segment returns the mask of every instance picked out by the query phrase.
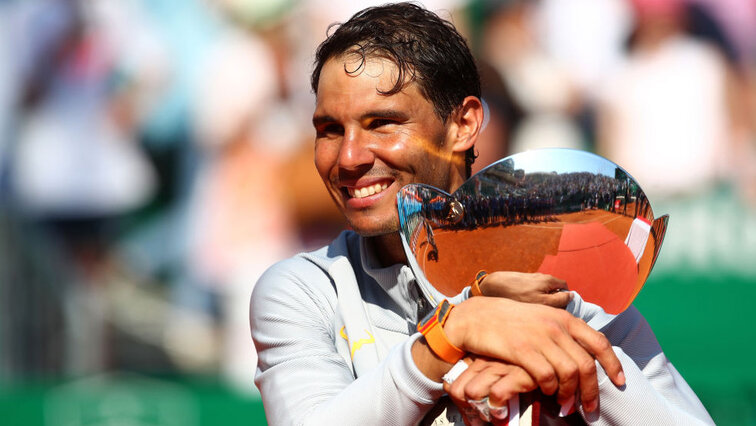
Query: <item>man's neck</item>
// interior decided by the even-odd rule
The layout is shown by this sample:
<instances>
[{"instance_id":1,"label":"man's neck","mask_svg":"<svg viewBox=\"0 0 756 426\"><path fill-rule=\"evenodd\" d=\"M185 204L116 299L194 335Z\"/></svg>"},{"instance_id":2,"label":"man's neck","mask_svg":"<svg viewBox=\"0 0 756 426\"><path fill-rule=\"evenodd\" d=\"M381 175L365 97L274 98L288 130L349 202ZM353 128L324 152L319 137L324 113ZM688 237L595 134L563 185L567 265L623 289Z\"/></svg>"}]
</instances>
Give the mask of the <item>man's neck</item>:
<instances>
[{"instance_id":1,"label":"man's neck","mask_svg":"<svg viewBox=\"0 0 756 426\"><path fill-rule=\"evenodd\" d=\"M382 267L386 267L396 264L406 264L407 262L405 254L402 245L399 233L394 233L367 238L367 241L371 246L375 255Z\"/></svg>"}]
</instances>

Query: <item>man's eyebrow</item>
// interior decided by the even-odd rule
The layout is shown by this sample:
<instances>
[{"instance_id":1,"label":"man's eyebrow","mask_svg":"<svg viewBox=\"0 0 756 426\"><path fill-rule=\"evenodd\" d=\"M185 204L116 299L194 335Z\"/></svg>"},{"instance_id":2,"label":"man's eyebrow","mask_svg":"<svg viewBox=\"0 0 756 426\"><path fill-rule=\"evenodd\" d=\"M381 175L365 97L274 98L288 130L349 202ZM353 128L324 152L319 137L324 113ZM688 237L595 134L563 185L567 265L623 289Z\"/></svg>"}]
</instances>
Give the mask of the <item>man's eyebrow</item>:
<instances>
[{"instance_id":1,"label":"man's eyebrow","mask_svg":"<svg viewBox=\"0 0 756 426\"><path fill-rule=\"evenodd\" d=\"M405 121L409 119L409 117L406 113L399 111L391 109L386 109L384 110L377 110L369 111L362 115L359 119L364 120L374 118L393 119L399 121Z\"/></svg>"},{"instance_id":2,"label":"man's eyebrow","mask_svg":"<svg viewBox=\"0 0 756 426\"><path fill-rule=\"evenodd\" d=\"M319 115L313 117L312 122L313 126L317 127L318 126L326 123L335 122L336 120L335 118L329 115Z\"/></svg>"},{"instance_id":3,"label":"man's eyebrow","mask_svg":"<svg viewBox=\"0 0 756 426\"><path fill-rule=\"evenodd\" d=\"M385 109L383 110L373 110L365 113L360 116L360 121L377 118L390 119L401 121L405 121L409 119L409 115L404 112L391 109ZM318 115L313 117L312 121L313 127L338 121L335 118L329 115Z\"/></svg>"}]
</instances>

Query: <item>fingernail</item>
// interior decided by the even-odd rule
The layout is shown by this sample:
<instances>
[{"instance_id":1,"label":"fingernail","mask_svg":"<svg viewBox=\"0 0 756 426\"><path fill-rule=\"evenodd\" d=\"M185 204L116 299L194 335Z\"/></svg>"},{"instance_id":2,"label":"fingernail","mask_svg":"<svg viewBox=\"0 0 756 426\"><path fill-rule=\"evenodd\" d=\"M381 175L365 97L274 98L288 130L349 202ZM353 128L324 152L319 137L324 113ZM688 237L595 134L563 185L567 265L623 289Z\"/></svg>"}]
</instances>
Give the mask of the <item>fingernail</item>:
<instances>
[{"instance_id":1,"label":"fingernail","mask_svg":"<svg viewBox=\"0 0 756 426\"><path fill-rule=\"evenodd\" d=\"M597 402L596 400L592 400L586 403L583 403L583 407L586 412L594 412L597 407Z\"/></svg>"},{"instance_id":2,"label":"fingernail","mask_svg":"<svg viewBox=\"0 0 756 426\"><path fill-rule=\"evenodd\" d=\"M500 407L494 407L490 405L490 399L487 403L490 415L496 419L501 420L508 419L508 402L505 401L504 405Z\"/></svg>"},{"instance_id":3,"label":"fingernail","mask_svg":"<svg viewBox=\"0 0 756 426\"><path fill-rule=\"evenodd\" d=\"M624 385L626 380L625 376L623 371L620 371L617 376L617 380L620 386Z\"/></svg>"},{"instance_id":4,"label":"fingernail","mask_svg":"<svg viewBox=\"0 0 756 426\"><path fill-rule=\"evenodd\" d=\"M573 394L569 399L562 404L560 409L559 416L560 417L564 417L570 414L575 402L575 397Z\"/></svg>"}]
</instances>

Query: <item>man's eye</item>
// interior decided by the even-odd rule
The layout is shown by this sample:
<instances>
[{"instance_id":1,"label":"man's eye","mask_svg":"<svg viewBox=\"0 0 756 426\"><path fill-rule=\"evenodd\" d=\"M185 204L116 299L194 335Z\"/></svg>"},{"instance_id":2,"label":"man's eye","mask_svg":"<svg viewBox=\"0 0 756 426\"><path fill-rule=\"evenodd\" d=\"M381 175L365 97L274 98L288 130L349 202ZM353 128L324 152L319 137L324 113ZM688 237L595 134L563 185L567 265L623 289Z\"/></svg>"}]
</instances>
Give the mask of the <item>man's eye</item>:
<instances>
[{"instance_id":1,"label":"man's eye","mask_svg":"<svg viewBox=\"0 0 756 426\"><path fill-rule=\"evenodd\" d=\"M397 121L389 119L375 119L370 122L370 123L368 127L371 129L375 129L384 126L392 124L397 124Z\"/></svg>"},{"instance_id":2,"label":"man's eye","mask_svg":"<svg viewBox=\"0 0 756 426\"><path fill-rule=\"evenodd\" d=\"M336 136L343 135L344 131L343 126L336 124L329 124L325 125L316 127L316 131L317 137Z\"/></svg>"}]
</instances>

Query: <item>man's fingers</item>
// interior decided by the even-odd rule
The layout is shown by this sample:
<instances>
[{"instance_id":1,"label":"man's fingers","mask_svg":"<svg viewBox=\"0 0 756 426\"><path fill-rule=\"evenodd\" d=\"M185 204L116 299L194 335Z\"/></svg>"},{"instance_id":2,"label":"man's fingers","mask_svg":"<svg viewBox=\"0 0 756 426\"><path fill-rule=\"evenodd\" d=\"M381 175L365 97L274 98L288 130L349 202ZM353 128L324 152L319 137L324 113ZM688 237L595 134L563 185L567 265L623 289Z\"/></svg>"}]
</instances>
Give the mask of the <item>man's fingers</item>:
<instances>
[{"instance_id":1,"label":"man's fingers","mask_svg":"<svg viewBox=\"0 0 756 426\"><path fill-rule=\"evenodd\" d=\"M579 389L582 402L585 410L589 412L593 411L597 406L599 394L596 366L594 358L581 346L569 338L566 335L561 344L563 349L568 353L574 362L577 369L577 377L579 381ZM560 388L557 401L562 404L571 398L575 396L574 390Z\"/></svg>"},{"instance_id":2,"label":"man's fingers","mask_svg":"<svg viewBox=\"0 0 756 426\"><path fill-rule=\"evenodd\" d=\"M550 293L542 294L540 299L540 303L546 305L551 306L557 308L565 308L573 298L573 293L566 291L558 291L554 293Z\"/></svg>"},{"instance_id":3,"label":"man's fingers","mask_svg":"<svg viewBox=\"0 0 756 426\"><path fill-rule=\"evenodd\" d=\"M482 371L468 382L465 384L465 397L470 400L481 400L484 398L489 396L491 386L501 379L503 370L493 365L492 366Z\"/></svg>"},{"instance_id":4,"label":"man's fingers","mask_svg":"<svg viewBox=\"0 0 756 426\"><path fill-rule=\"evenodd\" d=\"M553 292L560 290L567 290L568 288L566 281L563 280L550 275L547 275L548 279L548 289Z\"/></svg>"},{"instance_id":5,"label":"man's fingers","mask_svg":"<svg viewBox=\"0 0 756 426\"><path fill-rule=\"evenodd\" d=\"M625 378L621 364L609 341L602 333L592 329L586 323L581 320L576 319L570 326L570 332L577 342L585 348L601 365L612 382L617 386L623 386L625 383Z\"/></svg>"},{"instance_id":6,"label":"man's fingers","mask_svg":"<svg viewBox=\"0 0 756 426\"><path fill-rule=\"evenodd\" d=\"M498 407L504 406L511 398L518 394L532 391L538 388L538 386L534 379L523 369L512 365L511 371L502 377L494 384L490 387L489 401L491 406Z\"/></svg>"},{"instance_id":7,"label":"man's fingers","mask_svg":"<svg viewBox=\"0 0 756 426\"><path fill-rule=\"evenodd\" d=\"M556 344L544 346L543 350L546 357L554 367L559 381L557 399L559 401L566 400L570 395L574 395L578 390L578 385L582 386L578 365L571 352L582 351L587 355L587 352L576 343L570 340L569 336L562 335L557 338ZM568 350L569 345L574 346ZM595 384L595 376L593 379Z\"/></svg>"},{"instance_id":8,"label":"man's fingers","mask_svg":"<svg viewBox=\"0 0 756 426\"><path fill-rule=\"evenodd\" d=\"M507 417L506 399L502 405L491 405L489 398L493 386L500 382L502 378L506 377L514 372L520 373L513 375L509 382L500 384L498 394L506 394L512 396L520 392L528 390L526 385L529 381L531 389L536 387L532 380L528 381L529 377L521 368L495 360L490 360L482 358L476 358L470 365L451 385L445 385L446 390L463 415L464 423L469 426L483 425L483 420L492 421Z\"/></svg>"},{"instance_id":9,"label":"man's fingers","mask_svg":"<svg viewBox=\"0 0 756 426\"><path fill-rule=\"evenodd\" d=\"M544 394L551 395L555 393L559 385L558 377L553 365L541 352L530 349L520 351L517 355L518 359L513 363L522 367L536 382Z\"/></svg>"},{"instance_id":10,"label":"man's fingers","mask_svg":"<svg viewBox=\"0 0 756 426\"><path fill-rule=\"evenodd\" d=\"M465 388L468 382L474 378L486 366L481 363L472 362L465 371L460 374L451 385L444 384L444 387L452 400L459 406L464 406L468 405L466 401Z\"/></svg>"}]
</instances>

